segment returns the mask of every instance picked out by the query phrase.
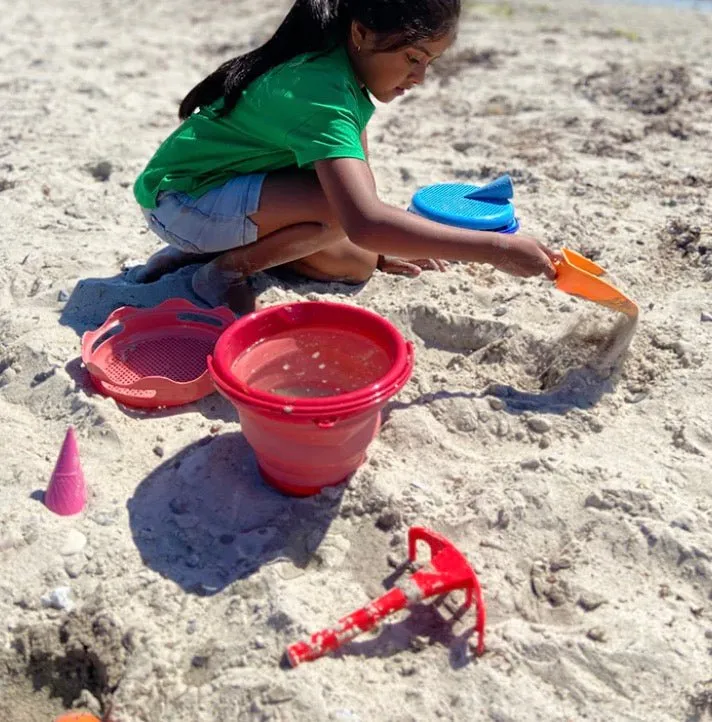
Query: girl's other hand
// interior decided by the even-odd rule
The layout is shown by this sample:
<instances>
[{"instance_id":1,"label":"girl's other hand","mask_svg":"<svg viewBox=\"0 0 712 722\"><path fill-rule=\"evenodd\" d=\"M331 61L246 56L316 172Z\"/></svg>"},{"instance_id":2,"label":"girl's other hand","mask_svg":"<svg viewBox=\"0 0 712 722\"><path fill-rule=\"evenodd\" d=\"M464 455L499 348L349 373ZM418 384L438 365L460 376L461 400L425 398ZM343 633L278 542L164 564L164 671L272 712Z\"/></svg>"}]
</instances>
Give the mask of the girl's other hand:
<instances>
[{"instance_id":1,"label":"girl's other hand","mask_svg":"<svg viewBox=\"0 0 712 722\"><path fill-rule=\"evenodd\" d=\"M386 273L416 277L424 270L446 271L447 267L447 262L436 259L415 259L407 260L391 256L383 256L379 256L378 269Z\"/></svg>"},{"instance_id":2,"label":"girl's other hand","mask_svg":"<svg viewBox=\"0 0 712 722\"><path fill-rule=\"evenodd\" d=\"M497 269L517 277L529 277L543 274L552 281L556 278L557 272L554 264L561 258L561 254L548 248L534 238L518 234L514 235L498 234L502 237L493 243L493 258L491 262Z\"/></svg>"}]
</instances>

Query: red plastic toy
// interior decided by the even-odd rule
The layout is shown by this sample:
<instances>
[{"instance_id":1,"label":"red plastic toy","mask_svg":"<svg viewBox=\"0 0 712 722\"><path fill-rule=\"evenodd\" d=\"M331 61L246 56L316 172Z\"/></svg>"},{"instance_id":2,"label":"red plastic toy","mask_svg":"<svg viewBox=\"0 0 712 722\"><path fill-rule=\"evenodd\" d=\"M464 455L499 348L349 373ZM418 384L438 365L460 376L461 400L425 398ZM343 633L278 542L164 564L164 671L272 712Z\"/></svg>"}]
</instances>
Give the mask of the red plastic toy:
<instances>
[{"instance_id":1,"label":"red plastic toy","mask_svg":"<svg viewBox=\"0 0 712 722\"><path fill-rule=\"evenodd\" d=\"M116 309L98 329L86 332L82 338L82 359L97 389L127 406L146 408L171 407L193 402L216 390L207 369L207 357L212 351L220 335L236 318L228 308L206 309L200 308L183 299L170 299L153 308L142 309L128 306Z\"/></svg>"},{"instance_id":2,"label":"red plastic toy","mask_svg":"<svg viewBox=\"0 0 712 722\"><path fill-rule=\"evenodd\" d=\"M233 403L239 413L242 432L255 453L261 474L267 482L286 495L305 496L317 494L325 487L344 482L363 462L369 445L380 429L381 412L391 397L401 390L411 376L414 362L413 347L392 323L371 311L347 304L320 301L284 304L267 308L240 318L222 334L208 360L208 367L219 392Z\"/></svg>"},{"instance_id":3,"label":"red plastic toy","mask_svg":"<svg viewBox=\"0 0 712 722\"><path fill-rule=\"evenodd\" d=\"M83 510L87 500L87 491L85 479L81 465L74 428L70 426L66 433L65 438L44 498L44 503L50 510L59 515L65 516L77 514Z\"/></svg>"},{"instance_id":4,"label":"red plastic toy","mask_svg":"<svg viewBox=\"0 0 712 722\"><path fill-rule=\"evenodd\" d=\"M484 642L486 611L478 578L465 557L450 541L433 531L420 527L414 527L409 530L409 560L416 561L417 541L423 541L431 548L431 559L428 565L382 596L364 607L341 619L336 626L313 634L308 641L303 641L290 645L285 652L292 668L306 661L311 661L337 649L360 634L374 628L380 620L393 613L416 604L427 598L443 595L456 590L465 590L466 597L462 610L469 609L476 600L477 616L474 630L478 633L477 656L484 654Z\"/></svg>"}]
</instances>

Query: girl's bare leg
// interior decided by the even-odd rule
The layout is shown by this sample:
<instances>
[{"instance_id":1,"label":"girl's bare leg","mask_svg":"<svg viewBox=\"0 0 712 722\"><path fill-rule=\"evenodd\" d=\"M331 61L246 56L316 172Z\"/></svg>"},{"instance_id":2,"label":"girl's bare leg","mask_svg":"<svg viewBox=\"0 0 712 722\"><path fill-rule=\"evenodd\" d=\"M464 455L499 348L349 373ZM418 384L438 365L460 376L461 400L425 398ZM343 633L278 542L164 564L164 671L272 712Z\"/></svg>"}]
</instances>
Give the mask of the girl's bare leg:
<instances>
[{"instance_id":1,"label":"girl's bare leg","mask_svg":"<svg viewBox=\"0 0 712 722\"><path fill-rule=\"evenodd\" d=\"M349 284L359 284L368 280L375 270L378 258L377 254L361 248L344 237L322 250L309 256L292 262L285 265L291 270L305 277L324 282L336 281Z\"/></svg>"},{"instance_id":2,"label":"girl's bare leg","mask_svg":"<svg viewBox=\"0 0 712 722\"><path fill-rule=\"evenodd\" d=\"M361 249L347 240L343 231L334 217L315 174L302 171L285 171L268 175L264 183L259 210L250 217L258 228L259 240L254 243L225 252L199 269L193 277L193 288L197 295L213 306L228 304L234 311L245 312L255 309L255 302L246 280L250 274L278 266L286 266L303 275L320 280L337 280L359 284L368 279L376 266L377 254Z\"/></svg>"},{"instance_id":3,"label":"girl's bare leg","mask_svg":"<svg viewBox=\"0 0 712 722\"><path fill-rule=\"evenodd\" d=\"M274 232L249 245L226 252L197 270L192 279L192 286L195 293L211 306L228 305L234 312L247 313L256 309L255 298L247 281L249 275L265 269L280 265L309 254L320 247L334 242L334 238L329 228L317 223L298 223Z\"/></svg>"}]
</instances>

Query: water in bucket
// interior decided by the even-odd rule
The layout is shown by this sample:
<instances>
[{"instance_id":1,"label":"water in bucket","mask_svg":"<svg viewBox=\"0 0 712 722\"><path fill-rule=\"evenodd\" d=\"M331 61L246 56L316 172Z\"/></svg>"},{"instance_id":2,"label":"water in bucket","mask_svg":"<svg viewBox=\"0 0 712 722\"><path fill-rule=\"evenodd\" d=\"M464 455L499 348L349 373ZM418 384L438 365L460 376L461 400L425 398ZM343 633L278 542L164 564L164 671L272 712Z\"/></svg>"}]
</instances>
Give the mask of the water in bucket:
<instances>
[{"instance_id":1,"label":"water in bucket","mask_svg":"<svg viewBox=\"0 0 712 722\"><path fill-rule=\"evenodd\" d=\"M294 329L268 337L249 348L234 361L232 372L250 387L260 391L293 398L316 398L334 396L354 391L372 384L387 373L391 366L392 361L382 347L359 334L348 331L308 327L301 329Z\"/></svg>"}]
</instances>

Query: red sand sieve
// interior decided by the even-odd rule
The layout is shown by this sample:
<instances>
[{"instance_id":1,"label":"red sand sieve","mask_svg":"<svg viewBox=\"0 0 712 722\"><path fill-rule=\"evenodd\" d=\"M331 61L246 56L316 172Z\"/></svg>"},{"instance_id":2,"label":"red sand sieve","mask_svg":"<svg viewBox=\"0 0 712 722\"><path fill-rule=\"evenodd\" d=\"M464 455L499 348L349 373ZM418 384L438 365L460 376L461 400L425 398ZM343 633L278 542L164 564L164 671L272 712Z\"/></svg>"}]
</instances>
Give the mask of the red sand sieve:
<instances>
[{"instance_id":1,"label":"red sand sieve","mask_svg":"<svg viewBox=\"0 0 712 722\"><path fill-rule=\"evenodd\" d=\"M214 391L206 361L220 335L234 320L234 314L226 308L207 310L198 307L183 299L170 299L153 308L145 309L126 307L116 309L98 329L86 332L82 338L82 359L98 391L128 406L146 408L168 407L190 403Z\"/></svg>"}]
</instances>

